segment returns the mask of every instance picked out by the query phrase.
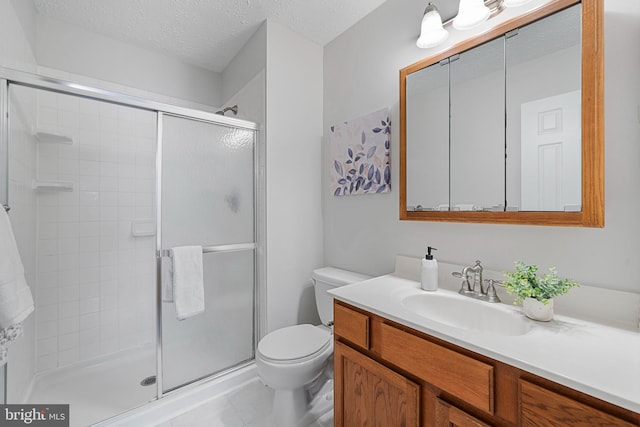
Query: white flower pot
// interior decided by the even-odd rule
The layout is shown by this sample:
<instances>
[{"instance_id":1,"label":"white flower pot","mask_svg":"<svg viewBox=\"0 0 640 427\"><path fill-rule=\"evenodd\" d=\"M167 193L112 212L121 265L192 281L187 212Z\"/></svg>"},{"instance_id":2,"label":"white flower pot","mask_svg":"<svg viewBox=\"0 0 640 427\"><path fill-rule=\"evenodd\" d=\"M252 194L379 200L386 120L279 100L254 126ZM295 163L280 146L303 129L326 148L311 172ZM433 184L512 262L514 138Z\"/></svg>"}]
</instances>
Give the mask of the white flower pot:
<instances>
[{"instance_id":1,"label":"white flower pot","mask_svg":"<svg viewBox=\"0 0 640 427\"><path fill-rule=\"evenodd\" d=\"M523 302L522 310L525 315L530 318L534 320L541 321L548 321L552 320L553 316L553 299L549 300L547 305L533 298L526 298Z\"/></svg>"}]
</instances>

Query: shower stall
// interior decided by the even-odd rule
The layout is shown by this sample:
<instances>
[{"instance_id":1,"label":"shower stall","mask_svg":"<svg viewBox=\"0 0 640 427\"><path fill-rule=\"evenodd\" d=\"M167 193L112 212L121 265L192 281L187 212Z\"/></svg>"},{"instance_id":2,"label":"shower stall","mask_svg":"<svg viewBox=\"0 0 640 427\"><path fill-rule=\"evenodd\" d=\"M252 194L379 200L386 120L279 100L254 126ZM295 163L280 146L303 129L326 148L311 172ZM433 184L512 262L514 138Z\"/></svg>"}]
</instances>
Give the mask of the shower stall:
<instances>
[{"instance_id":1,"label":"shower stall","mask_svg":"<svg viewBox=\"0 0 640 427\"><path fill-rule=\"evenodd\" d=\"M234 118L155 102L64 81L0 68L0 200L8 212L37 309L24 323L24 335L9 350L8 362L2 373L5 403L70 404L71 426L84 426L109 418L143 404L178 392L186 385L200 384L251 364L258 335L258 300L262 274L260 217L262 217L258 125ZM196 244L203 247L205 313L177 321L171 290L171 248Z\"/></svg>"}]
</instances>

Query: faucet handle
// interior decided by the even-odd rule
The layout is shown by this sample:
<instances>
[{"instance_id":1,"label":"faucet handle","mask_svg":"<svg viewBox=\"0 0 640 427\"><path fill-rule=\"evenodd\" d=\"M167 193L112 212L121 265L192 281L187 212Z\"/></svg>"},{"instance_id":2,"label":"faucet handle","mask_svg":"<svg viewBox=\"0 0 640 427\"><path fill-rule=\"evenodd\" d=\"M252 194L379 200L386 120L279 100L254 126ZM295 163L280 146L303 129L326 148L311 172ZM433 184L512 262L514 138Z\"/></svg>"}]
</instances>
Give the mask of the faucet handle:
<instances>
[{"instance_id":1,"label":"faucet handle","mask_svg":"<svg viewBox=\"0 0 640 427\"><path fill-rule=\"evenodd\" d=\"M460 294L468 294L472 293L471 285L470 284L468 278L467 272L463 270L463 273L459 272L453 272L451 273L454 277L463 279L463 281L461 285L461 289L459 291Z\"/></svg>"},{"instance_id":2,"label":"faucet handle","mask_svg":"<svg viewBox=\"0 0 640 427\"><path fill-rule=\"evenodd\" d=\"M503 282L499 280L489 279L484 279L484 282L489 285L498 285L504 287L504 283Z\"/></svg>"},{"instance_id":3,"label":"faucet handle","mask_svg":"<svg viewBox=\"0 0 640 427\"><path fill-rule=\"evenodd\" d=\"M501 302L501 301L498 296L494 285L497 284L502 285L502 282L496 280L490 279L485 279L484 282L488 285L486 293L486 299L488 302L497 303Z\"/></svg>"}]
</instances>

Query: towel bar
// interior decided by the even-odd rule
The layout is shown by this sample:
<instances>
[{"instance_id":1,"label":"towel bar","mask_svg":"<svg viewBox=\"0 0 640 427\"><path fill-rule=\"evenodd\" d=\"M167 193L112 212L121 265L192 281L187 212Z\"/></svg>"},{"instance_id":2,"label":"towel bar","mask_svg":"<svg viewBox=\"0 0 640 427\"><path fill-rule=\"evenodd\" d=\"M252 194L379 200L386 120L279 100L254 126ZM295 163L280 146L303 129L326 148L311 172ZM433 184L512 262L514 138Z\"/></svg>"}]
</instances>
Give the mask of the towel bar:
<instances>
[{"instance_id":1,"label":"towel bar","mask_svg":"<svg viewBox=\"0 0 640 427\"><path fill-rule=\"evenodd\" d=\"M231 252L249 250L254 250L256 247L255 243L244 243L240 244L231 244L225 245L207 246L203 246L203 253L210 253ZM161 256L166 257L171 257L170 250L164 248L161 252Z\"/></svg>"}]
</instances>

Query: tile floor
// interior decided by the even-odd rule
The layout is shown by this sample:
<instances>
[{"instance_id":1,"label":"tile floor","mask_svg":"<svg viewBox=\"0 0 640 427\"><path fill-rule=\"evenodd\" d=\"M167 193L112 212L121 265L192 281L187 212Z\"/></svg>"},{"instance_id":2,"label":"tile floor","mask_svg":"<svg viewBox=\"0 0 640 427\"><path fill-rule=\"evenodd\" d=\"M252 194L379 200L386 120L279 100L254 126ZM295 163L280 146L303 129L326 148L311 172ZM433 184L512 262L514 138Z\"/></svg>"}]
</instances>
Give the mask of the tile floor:
<instances>
[{"instance_id":1,"label":"tile floor","mask_svg":"<svg viewBox=\"0 0 640 427\"><path fill-rule=\"evenodd\" d=\"M202 404L189 411L155 427L280 427L276 422L272 414L273 390L262 384L260 380L257 378L235 389ZM333 418L324 416L321 420L316 421L308 427L333 427Z\"/></svg>"}]
</instances>

